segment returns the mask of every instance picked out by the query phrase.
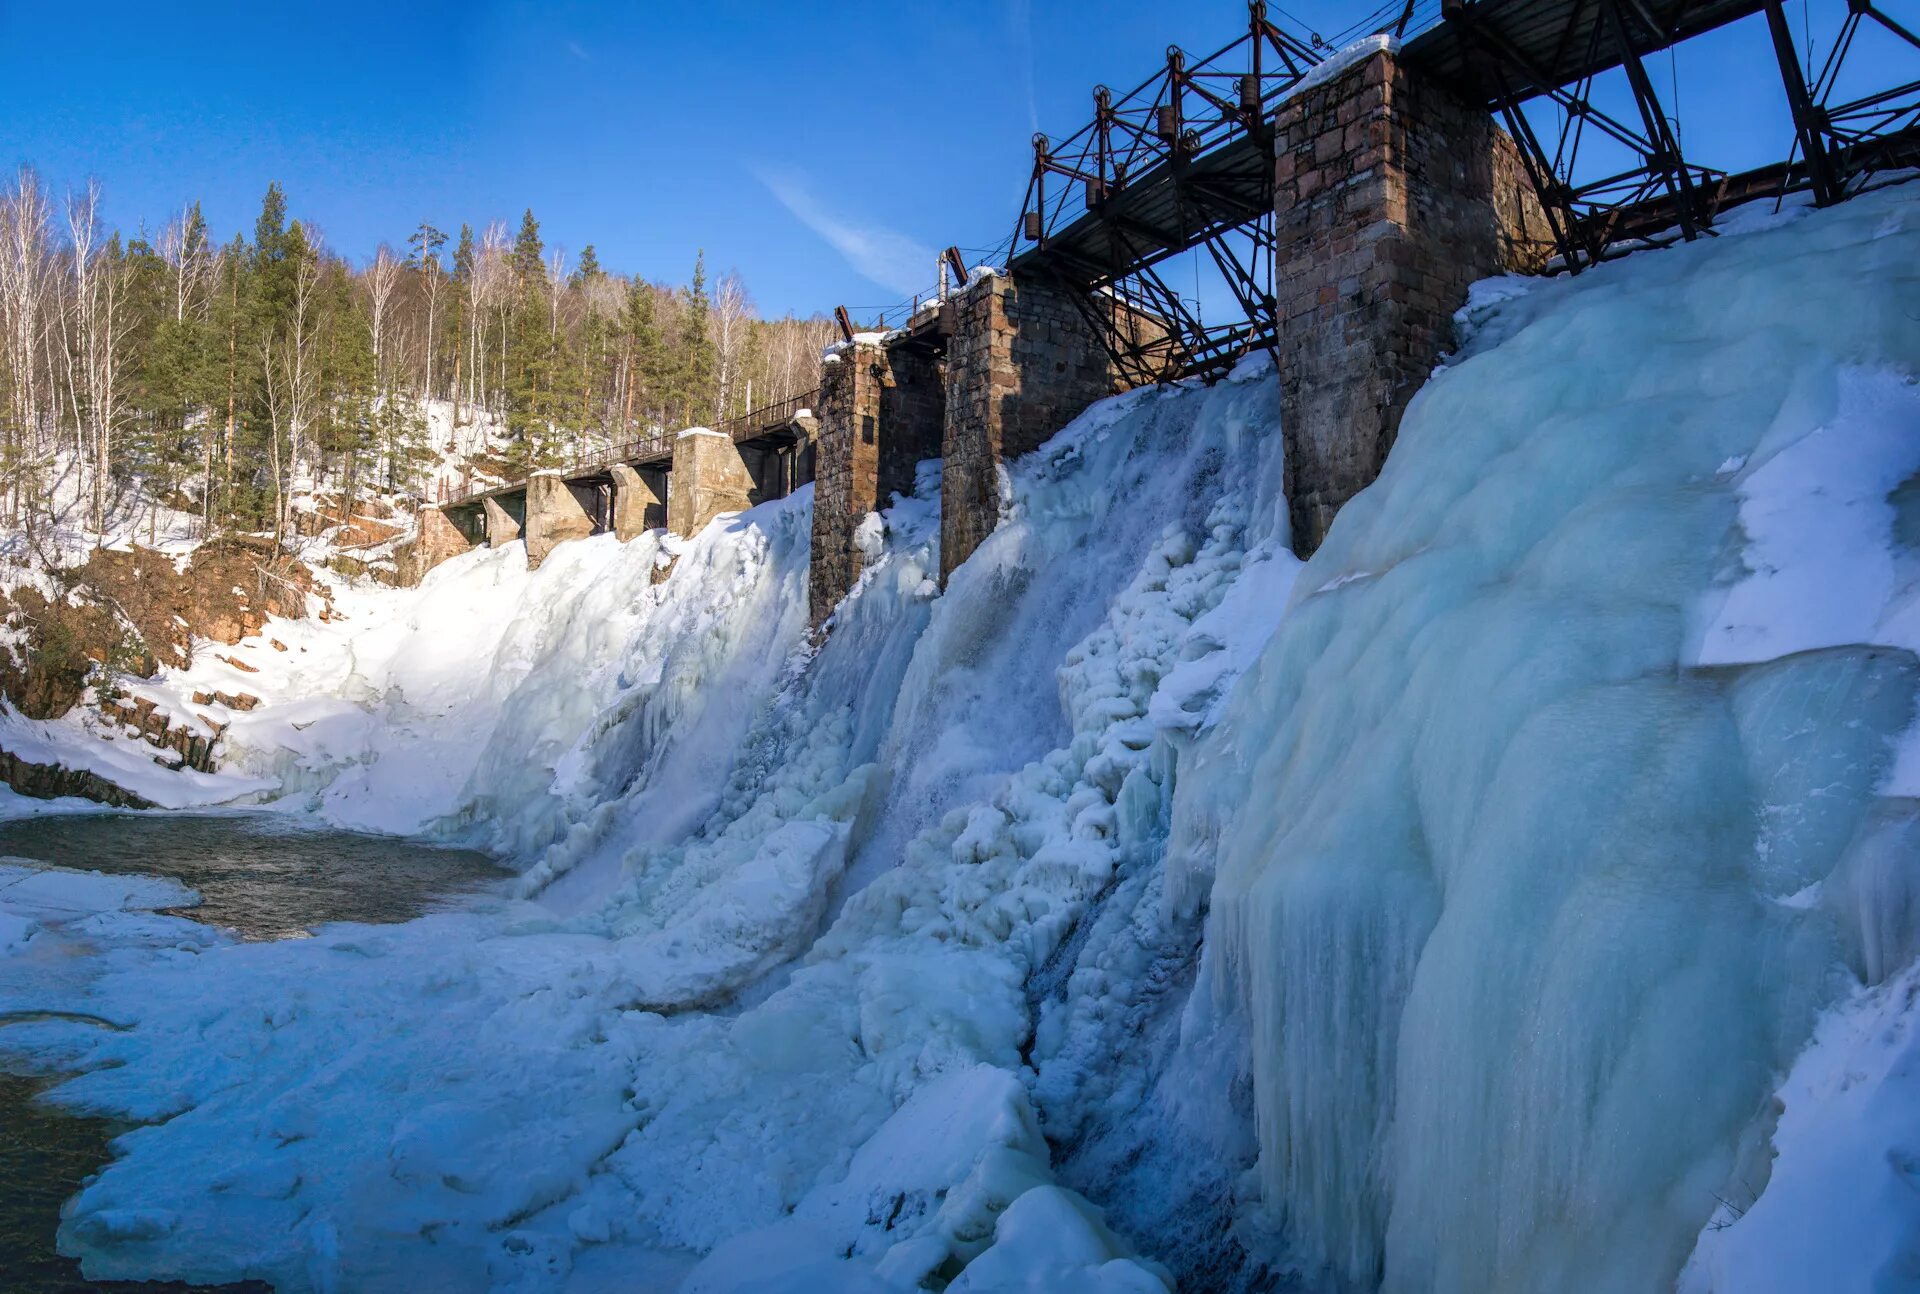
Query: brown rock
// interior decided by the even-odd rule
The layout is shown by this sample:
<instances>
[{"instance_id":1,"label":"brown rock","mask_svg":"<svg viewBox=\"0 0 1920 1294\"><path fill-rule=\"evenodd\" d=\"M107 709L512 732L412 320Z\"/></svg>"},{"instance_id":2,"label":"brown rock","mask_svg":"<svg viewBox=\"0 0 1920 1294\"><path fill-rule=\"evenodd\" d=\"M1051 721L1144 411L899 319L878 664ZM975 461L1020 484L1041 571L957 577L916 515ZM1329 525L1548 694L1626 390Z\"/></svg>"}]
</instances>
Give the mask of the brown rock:
<instances>
[{"instance_id":1,"label":"brown rock","mask_svg":"<svg viewBox=\"0 0 1920 1294\"><path fill-rule=\"evenodd\" d=\"M69 769L57 764L39 764L21 760L10 752L0 749L0 780L19 794L38 799L73 797L86 798L118 807L147 808L155 807L151 802L90 771Z\"/></svg>"}]
</instances>

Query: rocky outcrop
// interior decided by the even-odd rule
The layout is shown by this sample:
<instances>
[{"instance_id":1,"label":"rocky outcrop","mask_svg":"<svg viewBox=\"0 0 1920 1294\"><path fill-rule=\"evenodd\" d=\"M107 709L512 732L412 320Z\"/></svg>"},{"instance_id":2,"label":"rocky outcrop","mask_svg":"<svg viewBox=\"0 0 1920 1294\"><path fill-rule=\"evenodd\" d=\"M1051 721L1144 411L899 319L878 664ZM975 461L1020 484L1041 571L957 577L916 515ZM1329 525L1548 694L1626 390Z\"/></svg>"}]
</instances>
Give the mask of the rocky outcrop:
<instances>
[{"instance_id":1,"label":"rocky outcrop","mask_svg":"<svg viewBox=\"0 0 1920 1294\"><path fill-rule=\"evenodd\" d=\"M119 698L101 701L99 708L102 715L128 729L130 735L171 756L155 754L155 761L171 769L189 768L211 773L215 767L214 748L226 725L192 719L176 724L172 716L147 698ZM194 695L195 704L211 704L226 694L201 692ZM249 704L229 708L250 709L259 703L256 697L244 696Z\"/></svg>"},{"instance_id":2,"label":"rocky outcrop","mask_svg":"<svg viewBox=\"0 0 1920 1294\"><path fill-rule=\"evenodd\" d=\"M17 645L0 652L0 690L24 716L39 719L58 717L79 701L92 674L99 667L144 676L152 674L158 664L140 636L104 602L83 595L49 596L28 585L0 595L0 619L11 630Z\"/></svg>"},{"instance_id":3,"label":"rocky outcrop","mask_svg":"<svg viewBox=\"0 0 1920 1294\"><path fill-rule=\"evenodd\" d=\"M307 614L310 595L324 596L303 565L280 554L269 539L241 536L211 540L180 565L167 555L143 549L97 551L85 565L67 574L77 595L91 598L115 609L161 663L178 667L190 663L192 641L199 636L230 645L263 629L269 615L300 619Z\"/></svg>"},{"instance_id":4,"label":"rocky outcrop","mask_svg":"<svg viewBox=\"0 0 1920 1294\"><path fill-rule=\"evenodd\" d=\"M0 620L10 632L10 646L0 650L0 692L27 718L44 719L62 716L84 697L89 683L103 683L102 714L130 726L159 749L171 752L170 766L212 769L211 737L196 720L181 728L162 721L112 693L114 679L151 677L160 666L183 668L191 664L194 642L204 639L230 644L263 630L269 616L304 617L315 594L321 598L321 617L328 615L325 596L304 566L280 554L269 539L237 537L213 540L184 560L143 548L95 551L82 566L46 570L37 585L22 583L0 601Z\"/></svg>"},{"instance_id":5,"label":"rocky outcrop","mask_svg":"<svg viewBox=\"0 0 1920 1294\"><path fill-rule=\"evenodd\" d=\"M0 780L20 794L34 799L83 798L118 807L141 809L157 807L151 802L90 771L69 769L58 764L38 764L23 760L0 748Z\"/></svg>"}]
</instances>

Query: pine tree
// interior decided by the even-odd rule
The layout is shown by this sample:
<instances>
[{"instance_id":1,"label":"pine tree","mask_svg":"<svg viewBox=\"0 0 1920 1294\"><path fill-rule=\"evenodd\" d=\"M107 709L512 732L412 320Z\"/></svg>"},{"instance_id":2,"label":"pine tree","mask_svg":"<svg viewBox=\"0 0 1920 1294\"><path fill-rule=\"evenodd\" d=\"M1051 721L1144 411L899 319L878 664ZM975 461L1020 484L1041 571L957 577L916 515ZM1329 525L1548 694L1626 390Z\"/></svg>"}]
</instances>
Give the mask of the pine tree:
<instances>
[{"instance_id":1,"label":"pine tree","mask_svg":"<svg viewBox=\"0 0 1920 1294\"><path fill-rule=\"evenodd\" d=\"M603 276L604 272L598 261L595 247L591 244L587 244L581 254L580 260L570 281L573 287L579 288Z\"/></svg>"},{"instance_id":2,"label":"pine tree","mask_svg":"<svg viewBox=\"0 0 1920 1294\"><path fill-rule=\"evenodd\" d=\"M406 263L410 269L422 269L430 263L437 266L439 262L439 253L447 241L447 236L428 221L422 220L407 240L407 245L412 249ZM463 225L463 236L468 233Z\"/></svg>"},{"instance_id":3,"label":"pine tree","mask_svg":"<svg viewBox=\"0 0 1920 1294\"><path fill-rule=\"evenodd\" d=\"M685 292L679 341L679 378L676 402L680 420L685 421L710 407L714 372L714 350L709 328L710 302L707 292L703 248L697 254L693 277Z\"/></svg>"},{"instance_id":4,"label":"pine tree","mask_svg":"<svg viewBox=\"0 0 1920 1294\"><path fill-rule=\"evenodd\" d=\"M439 254L447 239L445 233L423 219L407 240L410 250L405 266L418 276L426 306L422 347L422 399L432 399L436 389L435 375L442 324L441 298L445 280Z\"/></svg>"},{"instance_id":5,"label":"pine tree","mask_svg":"<svg viewBox=\"0 0 1920 1294\"><path fill-rule=\"evenodd\" d=\"M470 224L462 222L453 262L454 293L450 309L450 330L453 341L453 375L451 391L455 426L461 422L462 376L463 362L470 370L474 362L466 349L467 331L473 312L472 290L475 267L474 241Z\"/></svg>"},{"instance_id":6,"label":"pine tree","mask_svg":"<svg viewBox=\"0 0 1920 1294\"><path fill-rule=\"evenodd\" d=\"M511 253L511 261L518 281L523 285L543 283L545 277L544 250L538 223L529 207L523 214L523 219Z\"/></svg>"},{"instance_id":7,"label":"pine tree","mask_svg":"<svg viewBox=\"0 0 1920 1294\"><path fill-rule=\"evenodd\" d=\"M278 181L271 181L263 198L261 214L256 219L254 246L263 251L271 251L279 249L286 235L287 225L287 204L284 192Z\"/></svg>"},{"instance_id":8,"label":"pine tree","mask_svg":"<svg viewBox=\"0 0 1920 1294\"><path fill-rule=\"evenodd\" d=\"M507 423L516 443L511 458L518 469L553 466L560 458L560 421L565 411L556 380L560 357L549 324L545 298L548 281L538 223L529 208L508 257L516 280L507 341Z\"/></svg>"},{"instance_id":9,"label":"pine tree","mask_svg":"<svg viewBox=\"0 0 1920 1294\"><path fill-rule=\"evenodd\" d=\"M471 225L462 222L454 259L454 272L456 279L464 283L471 280L474 270L475 253Z\"/></svg>"},{"instance_id":10,"label":"pine tree","mask_svg":"<svg viewBox=\"0 0 1920 1294\"><path fill-rule=\"evenodd\" d=\"M653 287L637 276L630 283L622 319L625 365L625 387L621 417L622 434L632 428L636 413L644 425L656 421L662 346L655 310L655 295Z\"/></svg>"}]
</instances>

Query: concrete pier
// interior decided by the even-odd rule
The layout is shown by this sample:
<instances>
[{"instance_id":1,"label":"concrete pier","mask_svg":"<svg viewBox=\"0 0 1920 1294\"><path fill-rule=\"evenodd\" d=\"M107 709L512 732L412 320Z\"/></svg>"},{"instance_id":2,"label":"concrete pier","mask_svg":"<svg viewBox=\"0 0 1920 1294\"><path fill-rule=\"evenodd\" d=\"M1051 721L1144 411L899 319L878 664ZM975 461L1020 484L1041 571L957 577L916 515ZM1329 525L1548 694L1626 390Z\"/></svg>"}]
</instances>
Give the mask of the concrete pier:
<instances>
[{"instance_id":1,"label":"concrete pier","mask_svg":"<svg viewBox=\"0 0 1920 1294\"><path fill-rule=\"evenodd\" d=\"M614 464L609 469L612 485L612 528L620 542L626 542L647 530L666 526L667 469L658 467L635 467L624 464Z\"/></svg>"},{"instance_id":2,"label":"concrete pier","mask_svg":"<svg viewBox=\"0 0 1920 1294\"><path fill-rule=\"evenodd\" d=\"M506 498L487 497L483 501L486 541L489 547L498 548L519 538L522 528L520 517L509 511L509 506L516 501L519 505L520 515L524 516L524 500L517 501Z\"/></svg>"},{"instance_id":3,"label":"concrete pier","mask_svg":"<svg viewBox=\"0 0 1920 1294\"><path fill-rule=\"evenodd\" d=\"M597 516L601 509L601 501L593 485L569 483L556 471L536 473L526 482L524 535L529 569L537 568L559 543L592 535L598 531Z\"/></svg>"},{"instance_id":4,"label":"concrete pier","mask_svg":"<svg viewBox=\"0 0 1920 1294\"><path fill-rule=\"evenodd\" d=\"M755 483L738 445L728 436L702 427L681 432L675 441L666 507L667 529L677 537L692 537L720 513L743 510L751 506Z\"/></svg>"}]
</instances>

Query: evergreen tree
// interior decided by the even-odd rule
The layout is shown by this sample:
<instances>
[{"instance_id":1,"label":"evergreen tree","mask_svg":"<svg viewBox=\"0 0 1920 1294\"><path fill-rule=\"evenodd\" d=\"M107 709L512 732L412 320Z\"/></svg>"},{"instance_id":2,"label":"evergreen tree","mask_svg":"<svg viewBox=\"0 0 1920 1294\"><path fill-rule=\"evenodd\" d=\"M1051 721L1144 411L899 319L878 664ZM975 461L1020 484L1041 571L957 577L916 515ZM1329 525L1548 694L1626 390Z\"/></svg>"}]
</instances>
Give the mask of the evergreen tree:
<instances>
[{"instance_id":1,"label":"evergreen tree","mask_svg":"<svg viewBox=\"0 0 1920 1294\"><path fill-rule=\"evenodd\" d=\"M515 284L507 343L507 424L515 442L511 458L513 467L524 469L551 466L559 461L562 449L559 423L567 410L556 379L560 358L549 316L546 298L548 280L538 223L529 208L526 212L509 256Z\"/></svg>"},{"instance_id":2,"label":"evergreen tree","mask_svg":"<svg viewBox=\"0 0 1920 1294\"><path fill-rule=\"evenodd\" d=\"M462 222L454 259L454 277L462 283L470 282L473 274L475 261L474 242L471 226Z\"/></svg>"},{"instance_id":3,"label":"evergreen tree","mask_svg":"<svg viewBox=\"0 0 1920 1294\"><path fill-rule=\"evenodd\" d=\"M538 223L529 207L523 214L523 219L512 249L511 259L517 280L524 286L543 282L545 277L544 250Z\"/></svg>"},{"instance_id":4,"label":"evergreen tree","mask_svg":"<svg viewBox=\"0 0 1920 1294\"><path fill-rule=\"evenodd\" d=\"M679 342L680 373L676 392L676 411L682 421L711 407L715 364L714 349L709 327L711 306L707 291L703 248L697 252L692 280L685 291Z\"/></svg>"},{"instance_id":5,"label":"evergreen tree","mask_svg":"<svg viewBox=\"0 0 1920 1294\"><path fill-rule=\"evenodd\" d=\"M263 198L261 214L256 219L254 244L257 249L278 249L286 234L287 224L287 204L283 189L277 181L271 181Z\"/></svg>"},{"instance_id":6,"label":"evergreen tree","mask_svg":"<svg viewBox=\"0 0 1920 1294\"><path fill-rule=\"evenodd\" d=\"M452 395L456 423L460 418L460 404L462 397L462 368L471 369L475 361L466 348L474 308L472 295L475 266L474 241L470 224L462 222L453 262L454 293L450 309L450 334L453 340L454 356L454 371ZM474 375L470 370L465 377L475 390L480 389Z\"/></svg>"},{"instance_id":7,"label":"evergreen tree","mask_svg":"<svg viewBox=\"0 0 1920 1294\"><path fill-rule=\"evenodd\" d=\"M250 232L216 249L199 206L185 205L157 238L125 240L105 230L89 255L114 284L112 336L123 360L112 383L90 387L69 380L91 361L80 351L101 335L73 322L74 300L57 301L29 360L37 389L60 394L25 416L8 404L9 461L23 480L13 492L14 508L45 517L52 496L43 469L62 445L89 446L92 506L126 493L201 512L208 527L279 531L310 508L288 488L311 491L326 513L337 516L372 485L427 491L426 402L451 385L458 423L463 400L503 412L512 438L485 468L510 479L601 437L613 440L711 415L724 307L711 300L703 252L682 288L612 275L589 244L571 273L555 279L536 218L527 210L512 240L462 224L448 275L445 234L424 220L405 238L409 253L400 272L361 272L314 244L278 182L266 187ZM811 384L824 320L754 321L728 344L728 371L771 399ZM39 277L72 296L72 252L51 239L32 251ZM0 353L0 396L19 391L18 357ZM376 362L372 315L376 294L382 319Z\"/></svg>"},{"instance_id":8,"label":"evergreen tree","mask_svg":"<svg viewBox=\"0 0 1920 1294\"><path fill-rule=\"evenodd\" d=\"M439 262L439 253L447 240L447 236L428 221L422 220L406 241L411 250L407 263L409 268L419 270L430 264L437 266ZM463 225L463 245L470 245L470 235Z\"/></svg>"},{"instance_id":9,"label":"evergreen tree","mask_svg":"<svg viewBox=\"0 0 1920 1294\"><path fill-rule=\"evenodd\" d=\"M629 285L622 321L626 366L626 386L621 417L623 430L631 426L635 417L640 418L640 429L660 420L658 408L662 362L662 341L656 315L654 289L637 275Z\"/></svg>"},{"instance_id":10,"label":"evergreen tree","mask_svg":"<svg viewBox=\"0 0 1920 1294\"><path fill-rule=\"evenodd\" d=\"M605 275L598 261L595 247L589 243L583 250L577 267L570 281L573 287L579 288Z\"/></svg>"}]
</instances>

